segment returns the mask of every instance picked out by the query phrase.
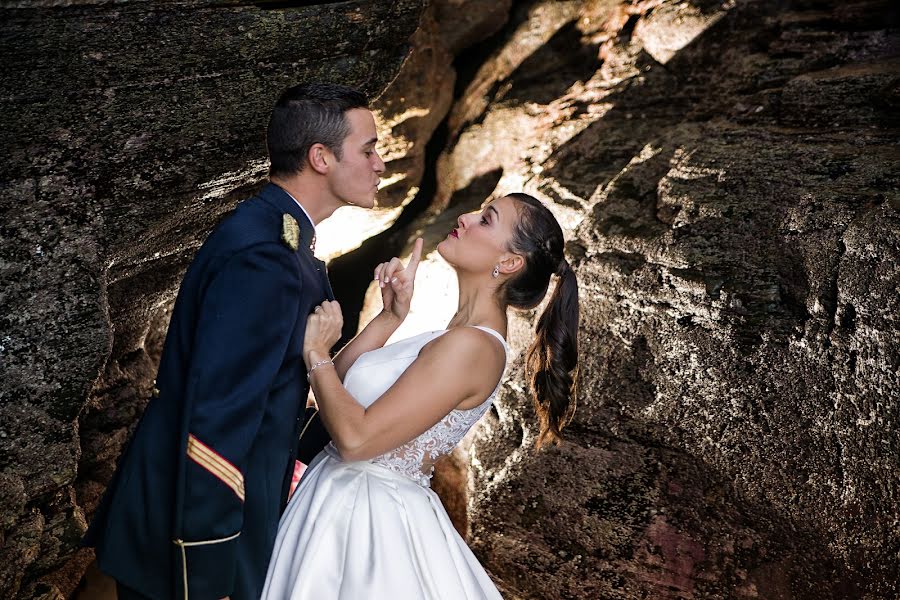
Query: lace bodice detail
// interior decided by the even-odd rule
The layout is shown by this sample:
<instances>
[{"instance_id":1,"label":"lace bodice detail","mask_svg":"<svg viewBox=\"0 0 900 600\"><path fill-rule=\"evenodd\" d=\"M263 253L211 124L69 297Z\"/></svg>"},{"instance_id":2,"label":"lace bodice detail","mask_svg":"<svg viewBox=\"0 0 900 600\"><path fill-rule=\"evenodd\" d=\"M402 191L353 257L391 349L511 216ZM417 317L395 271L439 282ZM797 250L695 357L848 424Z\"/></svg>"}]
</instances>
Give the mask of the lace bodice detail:
<instances>
[{"instance_id":1,"label":"lace bodice detail","mask_svg":"<svg viewBox=\"0 0 900 600\"><path fill-rule=\"evenodd\" d=\"M442 456L450 453L470 429L488 410L499 388L499 382L497 387L480 405L468 410L455 409L424 433L407 443L370 461L411 478L424 487L429 487L435 461ZM428 342L442 335L446 331L437 331L422 334L361 355L348 371L344 380L345 389L362 405L368 407L390 387L417 357L419 352ZM505 340L496 332L486 327L478 327L500 340L506 350Z\"/></svg>"},{"instance_id":2,"label":"lace bodice detail","mask_svg":"<svg viewBox=\"0 0 900 600\"><path fill-rule=\"evenodd\" d=\"M429 487L434 468L434 462L443 455L449 454L462 439L468 431L487 411L493 398L493 393L484 403L470 410L454 410L426 432L410 442L390 452L375 458L370 461L381 465L414 479L422 486Z\"/></svg>"}]
</instances>

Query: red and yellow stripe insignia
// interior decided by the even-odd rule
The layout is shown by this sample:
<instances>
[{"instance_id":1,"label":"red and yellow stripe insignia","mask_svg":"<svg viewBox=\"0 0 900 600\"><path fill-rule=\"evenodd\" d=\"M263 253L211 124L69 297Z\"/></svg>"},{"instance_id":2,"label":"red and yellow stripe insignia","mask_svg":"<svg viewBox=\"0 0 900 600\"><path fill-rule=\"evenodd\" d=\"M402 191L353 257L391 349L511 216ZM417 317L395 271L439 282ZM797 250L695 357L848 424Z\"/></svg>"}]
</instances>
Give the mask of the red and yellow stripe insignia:
<instances>
[{"instance_id":1,"label":"red and yellow stripe insignia","mask_svg":"<svg viewBox=\"0 0 900 600\"><path fill-rule=\"evenodd\" d=\"M193 434L189 434L187 449L187 455L199 465L225 484L244 502L245 496L244 480L240 471L220 455L197 439Z\"/></svg>"}]
</instances>

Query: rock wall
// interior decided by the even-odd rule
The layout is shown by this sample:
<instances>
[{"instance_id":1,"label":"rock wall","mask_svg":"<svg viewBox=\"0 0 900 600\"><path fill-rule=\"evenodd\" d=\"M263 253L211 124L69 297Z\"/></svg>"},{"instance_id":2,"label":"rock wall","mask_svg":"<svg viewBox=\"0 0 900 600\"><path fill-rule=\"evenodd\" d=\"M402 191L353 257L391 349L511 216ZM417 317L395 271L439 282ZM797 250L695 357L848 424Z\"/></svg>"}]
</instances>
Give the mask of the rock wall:
<instances>
[{"instance_id":1,"label":"rock wall","mask_svg":"<svg viewBox=\"0 0 900 600\"><path fill-rule=\"evenodd\" d=\"M4 64L0 78L0 280L0 561L0 598L68 598L91 556L74 551L128 433L148 398L169 307L187 262L216 220L263 180L266 169L264 126L278 91L302 80L339 80L378 95L400 70L426 1L400 0L388 3L357 1L324 3L227 1L214 3L189 0L175 3L81 1L65 2L37 1L0 2L0 50Z\"/></svg>"},{"instance_id":2,"label":"rock wall","mask_svg":"<svg viewBox=\"0 0 900 600\"><path fill-rule=\"evenodd\" d=\"M379 201L393 219L416 198L431 206L400 238L424 234L431 250L460 214L492 195L523 189L544 199L564 224L582 292L580 407L561 447L534 451L535 425L523 387L521 359L535 314L516 315L509 330L515 358L495 410L435 482L461 528L508 598L757 598L769 600L888 598L900 595L898 328L900 43L896 10L886 1L457 0L323 3L171 2L0 2L0 42L5 68L0 74L0 279L0 597L60 599L71 594L92 556L74 547L150 390L170 306L183 270L214 221L261 182L265 172L264 123L274 97L286 85L304 79L337 79L376 94L393 82L375 104L389 170ZM455 307L446 267L432 256L423 265L410 327L432 326ZM436 165L424 152L447 139Z\"/></svg>"},{"instance_id":3,"label":"rock wall","mask_svg":"<svg viewBox=\"0 0 900 600\"><path fill-rule=\"evenodd\" d=\"M900 235L900 153L896 144L900 122L900 46L897 11L886 2L597 1L517 2L505 29L486 46L472 81L456 100L448 118L449 141L437 164L438 190L430 212L411 227L408 239L424 234L428 253L448 232L456 216L491 196L524 189L549 203L568 233L567 252L579 275L582 312L578 409L561 447L534 451L536 424L523 389L521 354L530 340L535 313L519 314L511 324L511 342L518 353L495 411L469 445L468 540L511 598L727 598L802 599L892 598L900 594L900 497L900 422L898 326ZM434 255L422 265L416 328L455 309L447 270Z\"/></svg>"},{"instance_id":4,"label":"rock wall","mask_svg":"<svg viewBox=\"0 0 900 600\"><path fill-rule=\"evenodd\" d=\"M523 389L521 359L535 314L519 315L511 324L511 341L518 354L500 400L470 448L469 540L510 598L719 598L803 599L892 598L900 595L900 421L898 328L900 269L900 150L900 45L897 12L888 2L618 1L519 2L448 117L449 141L438 163L438 190L431 213L411 227L410 237L424 233L430 250L447 233L457 215L491 196L524 189L548 202L568 232L567 252L579 275L582 312L578 409L561 447L534 451L536 424ZM440 262L432 255L421 271L419 315L454 309Z\"/></svg>"}]
</instances>

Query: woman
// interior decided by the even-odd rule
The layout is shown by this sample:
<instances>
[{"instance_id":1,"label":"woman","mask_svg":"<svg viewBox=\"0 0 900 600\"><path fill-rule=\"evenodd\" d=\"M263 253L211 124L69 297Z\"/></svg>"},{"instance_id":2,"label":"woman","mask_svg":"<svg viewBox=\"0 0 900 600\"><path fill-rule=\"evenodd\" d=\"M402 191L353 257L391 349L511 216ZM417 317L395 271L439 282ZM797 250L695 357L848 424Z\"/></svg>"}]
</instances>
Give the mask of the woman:
<instances>
[{"instance_id":1,"label":"woman","mask_svg":"<svg viewBox=\"0 0 900 600\"><path fill-rule=\"evenodd\" d=\"M526 357L540 428L538 444L556 440L571 415L577 352L578 301L576 276L563 256L563 232L550 211L530 195L512 194L485 205L481 212L460 216L458 225L436 249L455 268L459 283L459 309L445 330L425 333L385 347L384 343L407 315L423 241L418 239L410 263L404 268L397 258L375 270L385 309L331 361L327 351L340 335L342 320L338 304L326 302L309 317L303 355L323 422L334 440L312 462L282 518L262 598L421 599L501 598L495 586L453 527L437 496L428 487L435 460L450 451L489 408L507 363L507 308L533 308L544 298L553 274L559 276L551 300L538 322L536 338Z\"/></svg>"}]
</instances>

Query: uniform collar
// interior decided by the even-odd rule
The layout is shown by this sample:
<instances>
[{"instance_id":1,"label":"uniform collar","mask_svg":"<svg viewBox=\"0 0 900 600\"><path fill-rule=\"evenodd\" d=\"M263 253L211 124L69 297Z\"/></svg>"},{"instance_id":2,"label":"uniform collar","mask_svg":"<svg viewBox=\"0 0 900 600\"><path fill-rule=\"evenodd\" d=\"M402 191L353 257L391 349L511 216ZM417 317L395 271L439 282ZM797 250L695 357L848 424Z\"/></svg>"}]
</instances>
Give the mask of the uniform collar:
<instances>
[{"instance_id":1,"label":"uniform collar","mask_svg":"<svg viewBox=\"0 0 900 600\"><path fill-rule=\"evenodd\" d=\"M300 242L302 246L312 248L315 240L315 226L310 216L298 201L285 190L279 186L273 183L269 183L263 188L259 194L260 197L276 207L283 213L287 213L294 217L298 223L300 230Z\"/></svg>"}]
</instances>

